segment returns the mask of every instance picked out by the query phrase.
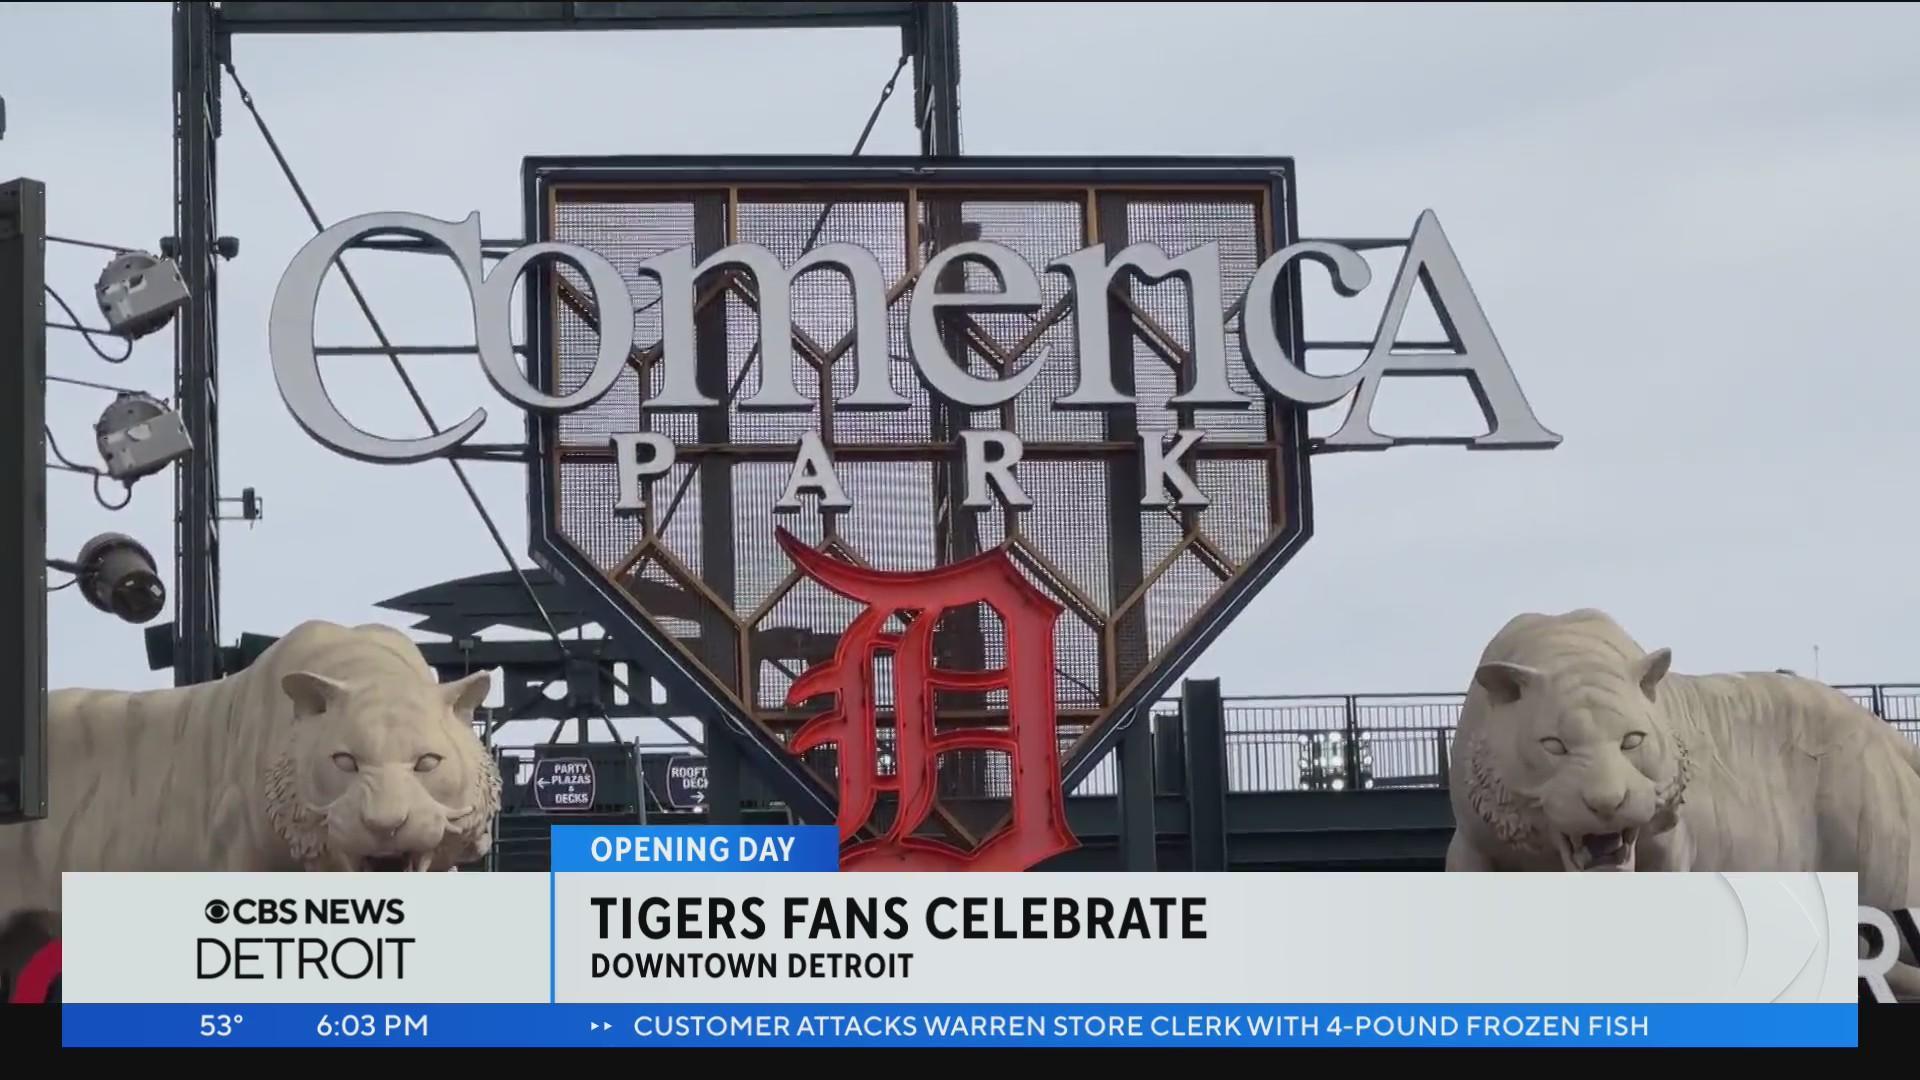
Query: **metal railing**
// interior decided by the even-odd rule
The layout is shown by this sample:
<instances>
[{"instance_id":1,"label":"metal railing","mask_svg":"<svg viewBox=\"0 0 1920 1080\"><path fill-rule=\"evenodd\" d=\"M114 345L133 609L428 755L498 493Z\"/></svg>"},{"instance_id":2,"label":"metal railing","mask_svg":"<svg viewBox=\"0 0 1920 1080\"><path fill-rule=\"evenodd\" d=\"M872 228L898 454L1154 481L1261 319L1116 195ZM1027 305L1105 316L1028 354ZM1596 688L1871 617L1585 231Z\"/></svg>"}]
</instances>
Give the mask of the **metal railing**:
<instances>
[{"instance_id":1,"label":"metal railing","mask_svg":"<svg viewBox=\"0 0 1920 1080\"><path fill-rule=\"evenodd\" d=\"M1444 786L1455 731L1465 695L1458 693L1229 696L1223 699L1229 792L1264 792L1431 787ZM1920 683L1849 685L1834 687L1920 744ZM1103 763L1073 795L1113 795L1115 776L1111 759ZM1178 700L1166 700L1152 710L1155 724L1179 715Z\"/></svg>"},{"instance_id":2,"label":"metal railing","mask_svg":"<svg viewBox=\"0 0 1920 1080\"><path fill-rule=\"evenodd\" d=\"M1463 693L1396 693L1392 694L1227 696L1222 700L1228 792L1356 791L1445 787ZM1006 799L1012 791L1007 759L1003 754L972 750L941 756L940 795ZM1920 746L1920 683L1835 686ZM1116 755L1109 753L1068 797L1114 797L1119 790ZM1155 705L1149 720L1154 728L1179 720L1179 700L1170 698ZM893 732L883 729L878 738L879 774L892 774ZM830 747L804 755L825 779L835 775L835 755ZM1058 736L1062 759L1082 733L1078 728L1063 728Z\"/></svg>"}]
</instances>

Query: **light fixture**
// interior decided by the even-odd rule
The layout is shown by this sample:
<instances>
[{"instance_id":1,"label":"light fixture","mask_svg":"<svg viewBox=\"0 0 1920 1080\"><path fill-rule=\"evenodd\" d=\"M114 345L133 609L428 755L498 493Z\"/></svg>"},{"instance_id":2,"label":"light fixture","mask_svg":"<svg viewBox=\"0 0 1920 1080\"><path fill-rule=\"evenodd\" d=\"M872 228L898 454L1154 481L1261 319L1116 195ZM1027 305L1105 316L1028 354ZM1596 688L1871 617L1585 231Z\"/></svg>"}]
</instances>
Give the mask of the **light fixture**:
<instances>
[{"instance_id":1,"label":"light fixture","mask_svg":"<svg viewBox=\"0 0 1920 1080\"><path fill-rule=\"evenodd\" d=\"M161 259L145 252L129 251L116 256L105 268L96 284L96 301L112 333L131 339L140 338L164 328L187 302L190 295L177 267L171 259Z\"/></svg>"},{"instance_id":2,"label":"light fixture","mask_svg":"<svg viewBox=\"0 0 1920 1080\"><path fill-rule=\"evenodd\" d=\"M130 623L138 624L150 621L163 610L167 597L151 554L141 544L125 534L105 533L90 539L74 561L48 560L51 567L74 574L80 591L92 606Z\"/></svg>"},{"instance_id":3,"label":"light fixture","mask_svg":"<svg viewBox=\"0 0 1920 1080\"><path fill-rule=\"evenodd\" d=\"M107 407L96 424L96 442L109 476L126 483L159 471L192 451L192 442L178 413L154 397L137 391L121 392Z\"/></svg>"}]
</instances>

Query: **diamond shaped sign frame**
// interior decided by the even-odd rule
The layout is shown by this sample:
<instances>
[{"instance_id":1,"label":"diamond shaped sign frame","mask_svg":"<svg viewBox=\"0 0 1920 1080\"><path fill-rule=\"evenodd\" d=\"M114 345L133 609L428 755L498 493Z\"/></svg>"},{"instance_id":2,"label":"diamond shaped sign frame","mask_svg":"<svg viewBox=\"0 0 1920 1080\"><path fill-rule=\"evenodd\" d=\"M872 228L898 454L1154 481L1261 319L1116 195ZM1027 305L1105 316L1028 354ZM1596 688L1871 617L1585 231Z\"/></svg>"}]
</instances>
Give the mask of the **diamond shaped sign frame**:
<instances>
[{"instance_id":1,"label":"diamond shaped sign frame","mask_svg":"<svg viewBox=\"0 0 1920 1080\"><path fill-rule=\"evenodd\" d=\"M786 708L784 691L809 665L826 659L855 608L804 579L775 545L779 526L844 559L886 570L926 570L998 546L1064 610L1055 637L1063 783L1071 792L1111 750L1125 723L1143 713L1310 538L1312 525L1306 409L1261 388L1242 359L1239 301L1260 263L1298 239L1292 159L1189 159L569 158L527 160L523 177L529 239L577 244L607 257L626 279L636 315L629 362L612 389L589 407L560 416L531 413L530 534L536 560L579 590L607 630L643 648L673 701L754 740L784 762L774 785L804 818L832 820L831 763L784 755L785 741L811 711ZM886 371L907 408L885 412L845 406L868 342L858 340L856 284L838 272L801 274L789 282L792 372L808 407L775 413L741 408L761 386L761 283L745 268L715 267L695 281L692 338L699 391L722 405L688 412L643 408L665 390L661 284L635 271L640 262L691 244L695 263L737 242L763 245L784 267L830 244L852 244L873 254L885 279ZM1171 406L1168 399L1191 387L1196 344L1189 278L1114 275L1101 312L1116 389L1135 401L1097 409L1054 407L1078 383L1083 336L1073 280L1048 264L1096 244L1111 258L1132 244L1154 244L1172 260L1208 242L1216 246L1228 383L1250 403L1243 409ZM1025 391L1002 405L975 409L946 402L918 378L908 310L923 267L947 246L984 240L1010 248L1040 275L1040 303L1030 312L968 310L937 324L948 354L978 380L1033 374ZM569 393L584 383L598 350L598 308L587 280L565 264L541 263L525 279L529 379L549 394ZM961 430L1010 430L1023 444L1015 475L1032 508L969 507ZM614 433L662 434L675 448L673 468L645 483L645 510L618 514ZM1172 454L1176 430L1207 433L1180 458L1208 504L1143 506L1145 439ZM837 510L808 493L797 510L778 508L805 435L816 432L851 505ZM964 667L996 664L996 628L990 615L940 625L938 647ZM1297 261L1273 291L1273 327L1292 358L1305 355ZM994 695L941 703L941 722L995 724ZM991 290L1006 283L975 264L949 264L941 292Z\"/></svg>"}]
</instances>

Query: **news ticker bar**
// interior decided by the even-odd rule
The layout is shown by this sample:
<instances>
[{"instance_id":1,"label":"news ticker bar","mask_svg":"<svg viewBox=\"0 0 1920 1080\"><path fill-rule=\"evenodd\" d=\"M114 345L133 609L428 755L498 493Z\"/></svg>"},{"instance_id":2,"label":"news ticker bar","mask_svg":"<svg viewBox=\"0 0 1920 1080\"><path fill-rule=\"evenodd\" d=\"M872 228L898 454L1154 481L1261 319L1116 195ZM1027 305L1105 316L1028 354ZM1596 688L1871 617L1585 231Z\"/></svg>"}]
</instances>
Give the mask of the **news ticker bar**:
<instances>
[{"instance_id":1,"label":"news ticker bar","mask_svg":"<svg viewBox=\"0 0 1920 1080\"><path fill-rule=\"evenodd\" d=\"M1851 1004L1485 1005L1408 1006L1340 1005L1106 1005L1012 1004L976 1005L849 1004L836 1006L709 1004L629 1005L246 1004L222 1005L63 1005L63 1045L80 1048L408 1046L431 1047L1101 1047L1857 1047L1859 1007Z\"/></svg>"}]
</instances>

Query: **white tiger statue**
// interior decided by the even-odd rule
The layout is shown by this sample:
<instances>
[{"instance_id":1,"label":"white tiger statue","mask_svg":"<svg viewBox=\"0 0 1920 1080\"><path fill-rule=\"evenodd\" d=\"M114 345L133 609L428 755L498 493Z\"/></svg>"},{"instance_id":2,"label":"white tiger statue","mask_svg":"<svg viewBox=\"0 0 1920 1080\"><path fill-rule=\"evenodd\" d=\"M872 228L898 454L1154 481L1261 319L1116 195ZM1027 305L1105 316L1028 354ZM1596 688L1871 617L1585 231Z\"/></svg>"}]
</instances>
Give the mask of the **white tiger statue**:
<instances>
[{"instance_id":1,"label":"white tiger statue","mask_svg":"<svg viewBox=\"0 0 1920 1080\"><path fill-rule=\"evenodd\" d=\"M472 729L472 716L492 687L486 671L442 685L412 640L391 627L311 621L297 627L234 676L186 687L131 692L75 689L53 691L48 698L49 817L0 829L0 914L25 907L59 911L60 874L66 871L448 871L488 853L502 784L496 766Z\"/></svg>"},{"instance_id":2,"label":"white tiger statue","mask_svg":"<svg viewBox=\"0 0 1920 1080\"><path fill-rule=\"evenodd\" d=\"M1461 715L1451 760L1450 791L1456 828L1445 860L1448 871L1704 871L1857 872L1860 904L1887 910L1920 906L1920 750L1891 725L1824 683L1781 673L1689 676L1670 672L1671 650L1645 651L1605 612L1584 609L1557 615L1525 614L1513 618L1484 649ZM1903 996L1920 992L1920 971L1901 964L1893 981Z\"/></svg>"}]
</instances>

